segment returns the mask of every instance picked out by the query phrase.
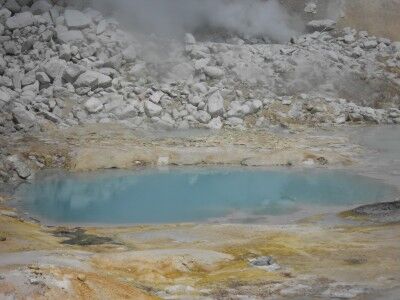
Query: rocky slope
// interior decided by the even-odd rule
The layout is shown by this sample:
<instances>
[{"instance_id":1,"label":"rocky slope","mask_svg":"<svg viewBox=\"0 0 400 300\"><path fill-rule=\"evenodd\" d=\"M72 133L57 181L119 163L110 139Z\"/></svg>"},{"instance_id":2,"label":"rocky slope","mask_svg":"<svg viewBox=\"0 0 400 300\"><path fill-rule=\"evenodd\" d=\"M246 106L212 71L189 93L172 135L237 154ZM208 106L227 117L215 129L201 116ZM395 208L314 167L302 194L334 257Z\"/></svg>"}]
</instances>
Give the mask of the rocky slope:
<instances>
[{"instance_id":1,"label":"rocky slope","mask_svg":"<svg viewBox=\"0 0 400 300\"><path fill-rule=\"evenodd\" d=\"M318 126L329 126L350 123L400 123L400 43L347 28L340 30L335 28L335 22L328 20L313 20L306 25L308 32L295 37L286 44L274 44L268 38L227 35L202 35L198 42L190 32L182 40L135 33L124 30L117 21L91 8L79 9L66 1L58 1L0 0L0 134L7 135L19 132L32 133L36 131L97 123L117 123L132 128L147 128L151 127L169 129L208 128L218 130L222 128L259 128L264 129L295 124ZM1 154L4 162L18 168L17 163L5 153ZM313 16L313 11L308 3L304 12Z\"/></svg>"}]
</instances>

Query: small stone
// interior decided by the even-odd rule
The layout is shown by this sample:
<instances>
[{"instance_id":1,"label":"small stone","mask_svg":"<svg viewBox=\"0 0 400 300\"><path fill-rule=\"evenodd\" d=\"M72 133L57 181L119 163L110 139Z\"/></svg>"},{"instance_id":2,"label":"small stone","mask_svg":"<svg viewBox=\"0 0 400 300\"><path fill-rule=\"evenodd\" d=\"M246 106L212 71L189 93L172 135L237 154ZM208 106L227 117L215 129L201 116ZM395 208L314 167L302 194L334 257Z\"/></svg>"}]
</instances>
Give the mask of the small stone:
<instances>
[{"instance_id":1,"label":"small stone","mask_svg":"<svg viewBox=\"0 0 400 300\"><path fill-rule=\"evenodd\" d=\"M84 282L88 279L87 278L85 274L78 274L77 277L78 280L82 282Z\"/></svg>"}]
</instances>

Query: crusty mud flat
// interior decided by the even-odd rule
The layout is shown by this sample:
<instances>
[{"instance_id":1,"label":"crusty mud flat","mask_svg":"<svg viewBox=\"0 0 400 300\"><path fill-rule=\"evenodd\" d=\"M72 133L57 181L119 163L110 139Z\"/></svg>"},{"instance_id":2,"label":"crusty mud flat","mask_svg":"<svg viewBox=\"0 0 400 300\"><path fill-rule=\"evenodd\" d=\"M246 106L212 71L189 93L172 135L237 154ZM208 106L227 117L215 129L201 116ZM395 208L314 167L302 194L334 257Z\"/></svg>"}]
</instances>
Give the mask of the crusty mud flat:
<instances>
[{"instance_id":1,"label":"crusty mud flat","mask_svg":"<svg viewBox=\"0 0 400 300\"><path fill-rule=\"evenodd\" d=\"M0 0L0 299L357 299L400 299L400 215L398 193L391 199L356 207L338 207L323 211L311 206L304 214L262 218L239 223L228 217L201 223L119 226L50 225L14 207L15 191L21 184L29 184L41 173L49 170L80 173L110 169L138 170L149 168L230 167L265 169L342 169L370 177L400 189L400 81L399 0L309 0L305 1L269 0L264 1L126 0L105 1Z\"/></svg>"}]
</instances>

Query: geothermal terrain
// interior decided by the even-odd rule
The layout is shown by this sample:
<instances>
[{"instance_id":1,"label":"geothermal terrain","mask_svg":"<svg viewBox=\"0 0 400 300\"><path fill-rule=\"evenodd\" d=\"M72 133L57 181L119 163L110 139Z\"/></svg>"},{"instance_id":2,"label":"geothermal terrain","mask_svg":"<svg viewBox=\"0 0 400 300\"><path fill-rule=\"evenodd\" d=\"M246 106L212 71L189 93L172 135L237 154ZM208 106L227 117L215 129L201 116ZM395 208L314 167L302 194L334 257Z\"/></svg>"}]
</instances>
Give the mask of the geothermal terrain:
<instances>
[{"instance_id":1,"label":"geothermal terrain","mask_svg":"<svg viewBox=\"0 0 400 300\"><path fill-rule=\"evenodd\" d=\"M399 206L395 196L389 204L324 213L314 211L306 217L277 224L230 224L229 219L218 223L151 225L124 227L101 227L47 226L12 207L13 192L21 184L31 182L42 170L53 169L80 172L115 168L128 169L174 165L185 166L226 165L246 167L338 168L353 170L400 187L399 137L397 125L400 121L400 43L398 15L400 4L397 0L371 1L194 1L102 1L0 0L0 299L52 299L59 297L76 299L399 299L400 259Z\"/></svg>"}]
</instances>

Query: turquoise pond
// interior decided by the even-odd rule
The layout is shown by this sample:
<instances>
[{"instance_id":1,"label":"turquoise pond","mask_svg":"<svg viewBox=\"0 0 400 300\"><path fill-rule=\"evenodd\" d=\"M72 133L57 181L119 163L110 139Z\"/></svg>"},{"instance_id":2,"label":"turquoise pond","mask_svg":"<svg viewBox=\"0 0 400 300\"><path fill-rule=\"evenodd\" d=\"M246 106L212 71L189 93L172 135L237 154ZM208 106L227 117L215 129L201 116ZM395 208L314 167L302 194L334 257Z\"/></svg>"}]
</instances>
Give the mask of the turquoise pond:
<instances>
[{"instance_id":1,"label":"turquoise pond","mask_svg":"<svg viewBox=\"0 0 400 300\"><path fill-rule=\"evenodd\" d=\"M101 172L78 174L47 174L39 176L33 183L21 186L16 193L16 204L18 208L41 220L56 223L134 224L147 223L162 223L204 221L229 215L237 212L253 215L283 215L293 213L301 207L310 207L343 206L381 201L390 198L394 191L392 187L373 179L343 171L325 170L321 171L309 170L264 170L242 169L177 169L166 170L118 171L109 170Z\"/></svg>"}]
</instances>

